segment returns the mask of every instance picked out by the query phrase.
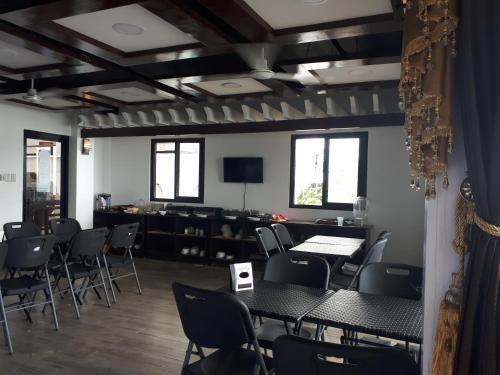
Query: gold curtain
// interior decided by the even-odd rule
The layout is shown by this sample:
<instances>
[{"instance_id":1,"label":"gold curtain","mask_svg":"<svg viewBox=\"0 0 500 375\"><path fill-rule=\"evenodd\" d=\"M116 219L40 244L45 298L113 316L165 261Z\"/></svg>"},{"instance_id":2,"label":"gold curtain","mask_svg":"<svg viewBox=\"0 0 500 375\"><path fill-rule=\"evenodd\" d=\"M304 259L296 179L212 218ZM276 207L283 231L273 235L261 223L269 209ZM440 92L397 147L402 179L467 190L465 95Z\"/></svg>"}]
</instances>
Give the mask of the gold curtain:
<instances>
[{"instance_id":1,"label":"gold curtain","mask_svg":"<svg viewBox=\"0 0 500 375\"><path fill-rule=\"evenodd\" d=\"M447 164L448 154L452 149L451 98L453 66L453 57L455 53L455 32L458 23L457 10L457 0L407 0L405 10L402 67L400 94L404 104L405 113L406 145L409 151L409 160L412 188L419 190L424 186L426 197L434 197L436 193L436 175L443 174L443 187L448 187Z\"/></svg>"}]
</instances>

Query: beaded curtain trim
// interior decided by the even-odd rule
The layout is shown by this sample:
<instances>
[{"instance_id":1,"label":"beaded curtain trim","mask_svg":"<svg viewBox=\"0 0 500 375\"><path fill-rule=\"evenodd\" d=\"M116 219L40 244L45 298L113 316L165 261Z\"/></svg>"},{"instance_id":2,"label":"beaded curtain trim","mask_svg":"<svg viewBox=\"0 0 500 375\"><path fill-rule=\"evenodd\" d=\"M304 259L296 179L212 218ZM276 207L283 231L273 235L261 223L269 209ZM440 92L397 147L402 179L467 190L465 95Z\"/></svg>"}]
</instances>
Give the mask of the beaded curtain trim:
<instances>
[{"instance_id":1,"label":"beaded curtain trim","mask_svg":"<svg viewBox=\"0 0 500 375\"><path fill-rule=\"evenodd\" d=\"M447 188L449 183L447 174L448 164L448 154L452 151L451 96L453 57L456 53L456 45L455 32L458 24L457 9L457 0L408 0L406 4L405 12L402 69L400 85L400 95L403 102L405 113L406 146L409 151L409 160L412 188L420 190L424 184L426 197L436 197L436 176L443 173L443 187Z\"/></svg>"}]
</instances>

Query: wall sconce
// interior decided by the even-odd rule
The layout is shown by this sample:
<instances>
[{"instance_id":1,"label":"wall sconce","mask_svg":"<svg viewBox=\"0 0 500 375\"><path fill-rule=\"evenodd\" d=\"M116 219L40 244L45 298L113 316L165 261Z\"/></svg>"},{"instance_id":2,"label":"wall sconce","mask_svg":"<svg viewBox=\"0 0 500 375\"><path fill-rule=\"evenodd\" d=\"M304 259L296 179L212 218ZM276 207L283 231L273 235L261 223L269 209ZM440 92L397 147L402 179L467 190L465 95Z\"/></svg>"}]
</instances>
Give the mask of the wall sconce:
<instances>
[{"instance_id":1,"label":"wall sconce","mask_svg":"<svg viewBox=\"0 0 500 375\"><path fill-rule=\"evenodd\" d=\"M89 155L92 148L91 140L88 138L83 138L82 141L82 154L85 155Z\"/></svg>"}]
</instances>

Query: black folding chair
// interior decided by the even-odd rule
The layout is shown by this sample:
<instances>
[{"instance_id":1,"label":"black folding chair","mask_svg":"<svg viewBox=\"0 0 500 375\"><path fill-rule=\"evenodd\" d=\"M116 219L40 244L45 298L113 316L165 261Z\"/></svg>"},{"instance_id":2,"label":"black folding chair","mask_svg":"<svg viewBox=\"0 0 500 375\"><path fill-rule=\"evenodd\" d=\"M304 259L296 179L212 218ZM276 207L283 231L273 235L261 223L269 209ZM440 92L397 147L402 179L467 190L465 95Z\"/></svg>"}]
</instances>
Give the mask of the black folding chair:
<instances>
[{"instance_id":1,"label":"black folding chair","mask_svg":"<svg viewBox=\"0 0 500 375\"><path fill-rule=\"evenodd\" d=\"M359 276L359 280L358 291L369 294L384 295L410 299L420 300L422 296L421 289L423 276L423 272L422 268L409 265L393 263L370 263L363 267Z\"/></svg>"},{"instance_id":2,"label":"black folding chair","mask_svg":"<svg viewBox=\"0 0 500 375\"><path fill-rule=\"evenodd\" d=\"M172 287L184 332L189 342L182 368L181 375L250 375L267 374L268 364L270 360L262 355L253 327L248 309L241 301L234 296L223 292L205 290L174 283ZM191 354L199 355L200 359L190 365ZM204 355L203 348L218 349L209 355ZM192 350L196 346L196 353ZM253 350L249 349L253 346Z\"/></svg>"},{"instance_id":3,"label":"black folding chair","mask_svg":"<svg viewBox=\"0 0 500 375\"><path fill-rule=\"evenodd\" d=\"M275 340L273 349L274 365L276 375L375 375L415 375L419 373L417 365L413 359L404 352L389 348L373 348L349 346L308 340L299 337L289 336L283 336Z\"/></svg>"},{"instance_id":4,"label":"black folding chair","mask_svg":"<svg viewBox=\"0 0 500 375\"><path fill-rule=\"evenodd\" d=\"M56 286L62 278L68 279L68 288L64 289L60 289L60 294L70 290L76 315L79 320L80 312L78 306L83 304L80 295L86 291L92 289L97 292L95 288L102 286L105 294L107 306L110 307L110 301L100 259L102 249L106 241L106 237L108 232L107 228L98 228L96 229L84 230L74 235L69 248L67 256L62 259L63 265L56 274ZM79 288L76 285L76 280L84 280ZM96 293L99 298L100 294Z\"/></svg>"},{"instance_id":5,"label":"black folding chair","mask_svg":"<svg viewBox=\"0 0 500 375\"><path fill-rule=\"evenodd\" d=\"M359 275L358 291L363 293L390 296L409 299L420 300L422 296L421 287L422 286L423 272L422 268L408 265L392 263L370 263L363 267ZM364 335L360 337L351 333L347 336L353 337L352 341L357 344L376 346L384 346L393 345L390 340ZM418 358L420 349L419 345L411 345L408 341L403 344L395 344L397 348L411 352ZM343 342L347 341L344 335Z\"/></svg>"},{"instance_id":6,"label":"black folding chair","mask_svg":"<svg viewBox=\"0 0 500 375\"><path fill-rule=\"evenodd\" d=\"M271 223L271 228L274 233L283 252L295 246L292 238L287 228L283 224L279 223L273 223L272 225Z\"/></svg>"},{"instance_id":7,"label":"black folding chair","mask_svg":"<svg viewBox=\"0 0 500 375\"><path fill-rule=\"evenodd\" d=\"M135 242L135 238L139 227L139 223L115 225L110 233L102 254L102 256L108 279L113 301L116 305L116 295L114 289L116 286L117 291L121 292L116 280L126 277L134 276L139 294L143 294L141 288L132 253L132 248ZM111 249L117 250L122 248L124 252L122 256L118 256L110 254ZM120 269L129 267L133 270L131 272L124 274L119 274Z\"/></svg>"},{"instance_id":8,"label":"black folding chair","mask_svg":"<svg viewBox=\"0 0 500 375\"><path fill-rule=\"evenodd\" d=\"M74 235L75 235L82 230L80 223L76 219L70 218L60 218L56 219L49 220L49 226L51 231L56 237L58 243L69 243Z\"/></svg>"},{"instance_id":9,"label":"black folding chair","mask_svg":"<svg viewBox=\"0 0 500 375\"><path fill-rule=\"evenodd\" d=\"M282 252L281 246L280 246L276 237L272 230L266 227L259 227L255 228L255 232L257 243L260 253L264 255L266 259L268 259L275 254Z\"/></svg>"},{"instance_id":10,"label":"black folding chair","mask_svg":"<svg viewBox=\"0 0 500 375\"><path fill-rule=\"evenodd\" d=\"M5 261L5 266L12 269L35 269L31 275L25 274L0 281L0 295L2 315L4 322L4 330L10 353L12 353L13 349L8 328L7 318L6 313L23 310L31 322L31 318L29 312L33 307L40 306L51 305L55 329L59 329L58 321L50 282L47 264L55 241L54 235L47 235L45 236L21 237L12 239L7 242L8 249ZM19 296L19 302L4 306L3 298L10 296ZM44 291L45 295L45 301L41 302L36 302L36 296L38 291Z\"/></svg>"},{"instance_id":11,"label":"black folding chair","mask_svg":"<svg viewBox=\"0 0 500 375\"><path fill-rule=\"evenodd\" d=\"M344 272L340 272L334 275L330 283L330 288L334 290L344 289L348 289L355 290L357 286L359 275L364 266L367 264L375 262L380 262L383 256L384 251L386 247L388 240L387 238L379 238L372 244L367 253L361 264L357 268L354 274L347 274Z\"/></svg>"},{"instance_id":12,"label":"black folding chair","mask_svg":"<svg viewBox=\"0 0 500 375\"><path fill-rule=\"evenodd\" d=\"M324 289L328 289L328 284L330 273L330 268L328 262L323 258L317 256L306 254L299 254L291 252L277 254L271 257L266 264L263 276L263 280L281 283L295 284L313 288ZM256 330L257 337L261 346L266 349L272 349L273 343L276 338L282 335L293 333L287 323L271 319L266 319ZM293 332L307 338L315 338L315 330L308 327L304 327L300 324L293 328Z\"/></svg>"},{"instance_id":13,"label":"black folding chair","mask_svg":"<svg viewBox=\"0 0 500 375\"><path fill-rule=\"evenodd\" d=\"M37 225L31 222L10 222L4 224L3 228L5 239L9 240L20 237L24 237L37 236L41 235L41 228Z\"/></svg>"}]
</instances>

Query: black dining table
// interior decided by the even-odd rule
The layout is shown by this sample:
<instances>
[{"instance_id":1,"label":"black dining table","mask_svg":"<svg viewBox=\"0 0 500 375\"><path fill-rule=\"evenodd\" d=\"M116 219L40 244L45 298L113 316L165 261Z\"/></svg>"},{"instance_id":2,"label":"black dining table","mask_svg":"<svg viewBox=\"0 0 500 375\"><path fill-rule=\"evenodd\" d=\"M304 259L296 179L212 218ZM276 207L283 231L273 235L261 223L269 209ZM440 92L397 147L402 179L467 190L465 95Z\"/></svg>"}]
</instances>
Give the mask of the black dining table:
<instances>
[{"instance_id":1,"label":"black dining table","mask_svg":"<svg viewBox=\"0 0 500 375\"><path fill-rule=\"evenodd\" d=\"M423 307L421 301L407 299L388 296L366 294L355 291L340 290L309 312L303 321L323 326L332 327L394 339L418 344L422 344L423 330Z\"/></svg>"},{"instance_id":2,"label":"black dining table","mask_svg":"<svg viewBox=\"0 0 500 375\"><path fill-rule=\"evenodd\" d=\"M261 280L255 280L253 290L237 291L239 292L229 291L246 304L251 314L258 316L275 319L297 324L311 311L326 300L333 295L334 291L306 287L294 284L278 283ZM228 291L228 287L223 289Z\"/></svg>"}]
</instances>

